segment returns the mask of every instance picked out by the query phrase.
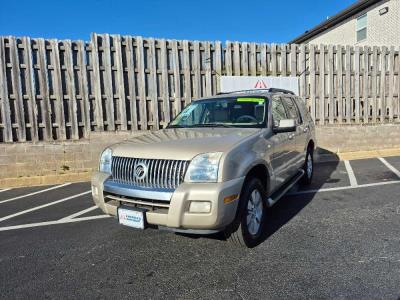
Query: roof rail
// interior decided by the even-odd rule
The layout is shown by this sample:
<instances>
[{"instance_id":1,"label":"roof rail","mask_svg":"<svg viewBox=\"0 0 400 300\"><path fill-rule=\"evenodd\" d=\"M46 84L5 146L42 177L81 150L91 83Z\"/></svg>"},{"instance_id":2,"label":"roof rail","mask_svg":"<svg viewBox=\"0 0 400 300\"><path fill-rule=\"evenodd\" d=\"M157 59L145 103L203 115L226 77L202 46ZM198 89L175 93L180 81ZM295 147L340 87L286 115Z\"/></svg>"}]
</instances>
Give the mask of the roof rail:
<instances>
[{"instance_id":1,"label":"roof rail","mask_svg":"<svg viewBox=\"0 0 400 300\"><path fill-rule=\"evenodd\" d=\"M269 92L273 93L271 92L278 92L282 93L295 95L295 93L289 90L282 89L278 88L271 88L270 87Z\"/></svg>"},{"instance_id":2,"label":"roof rail","mask_svg":"<svg viewBox=\"0 0 400 300\"><path fill-rule=\"evenodd\" d=\"M220 92L216 94L219 95L236 93L255 93L260 92L281 93L290 94L295 95L295 93L291 91L283 89L277 88L269 88L265 89L256 89L240 90L228 92Z\"/></svg>"}]
</instances>

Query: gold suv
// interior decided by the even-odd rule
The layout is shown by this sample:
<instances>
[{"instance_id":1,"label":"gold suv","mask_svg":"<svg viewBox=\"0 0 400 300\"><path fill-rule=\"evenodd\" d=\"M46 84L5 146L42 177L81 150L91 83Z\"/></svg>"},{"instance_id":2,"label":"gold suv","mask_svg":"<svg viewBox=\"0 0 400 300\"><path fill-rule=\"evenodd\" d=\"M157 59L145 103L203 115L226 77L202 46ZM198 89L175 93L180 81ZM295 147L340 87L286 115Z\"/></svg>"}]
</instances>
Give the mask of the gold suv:
<instances>
[{"instance_id":1,"label":"gold suv","mask_svg":"<svg viewBox=\"0 0 400 300\"><path fill-rule=\"evenodd\" d=\"M101 155L98 172L94 173L91 184L94 201L106 214L116 216L121 224L140 229L150 227L194 234L207 234L222 232L231 240L243 246L252 247L258 244L262 238L265 225L266 211L296 183L310 184L313 174L313 153L316 146L314 124L303 100L289 91L273 88L265 90L239 91L196 100L186 107L165 129L144 134L106 148Z\"/></svg>"}]
</instances>

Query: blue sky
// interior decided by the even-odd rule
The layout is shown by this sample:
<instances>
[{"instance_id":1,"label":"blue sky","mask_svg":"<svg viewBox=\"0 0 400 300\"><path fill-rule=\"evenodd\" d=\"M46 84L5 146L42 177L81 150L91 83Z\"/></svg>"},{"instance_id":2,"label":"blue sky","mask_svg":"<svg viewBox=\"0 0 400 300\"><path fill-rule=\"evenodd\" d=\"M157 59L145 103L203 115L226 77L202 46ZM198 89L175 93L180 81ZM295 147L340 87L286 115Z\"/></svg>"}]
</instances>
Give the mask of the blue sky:
<instances>
[{"instance_id":1,"label":"blue sky","mask_svg":"<svg viewBox=\"0 0 400 300\"><path fill-rule=\"evenodd\" d=\"M284 43L290 40L351 4L357 0L282 0L278 1L256 0L241 1L237 0L204 0L190 1L172 0L168 1L156 0L72 0L68 1L46 0L17 0L11 1L1 0L0 7L0 35L8 35L66 39L77 39L90 40L90 32L120 34L141 35L145 37L203 40L229 40Z\"/></svg>"}]
</instances>

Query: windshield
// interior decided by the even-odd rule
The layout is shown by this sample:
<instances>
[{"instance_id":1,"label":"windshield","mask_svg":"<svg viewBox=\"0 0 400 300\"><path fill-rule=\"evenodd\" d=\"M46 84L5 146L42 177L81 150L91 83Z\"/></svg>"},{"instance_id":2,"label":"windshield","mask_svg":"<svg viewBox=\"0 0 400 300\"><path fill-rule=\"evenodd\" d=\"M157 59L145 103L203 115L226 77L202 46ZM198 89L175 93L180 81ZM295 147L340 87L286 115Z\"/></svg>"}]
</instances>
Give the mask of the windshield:
<instances>
[{"instance_id":1,"label":"windshield","mask_svg":"<svg viewBox=\"0 0 400 300\"><path fill-rule=\"evenodd\" d=\"M265 121L267 99L262 97L231 97L229 98L218 98L195 101L186 107L170 124L167 128L205 127L264 127Z\"/></svg>"}]
</instances>

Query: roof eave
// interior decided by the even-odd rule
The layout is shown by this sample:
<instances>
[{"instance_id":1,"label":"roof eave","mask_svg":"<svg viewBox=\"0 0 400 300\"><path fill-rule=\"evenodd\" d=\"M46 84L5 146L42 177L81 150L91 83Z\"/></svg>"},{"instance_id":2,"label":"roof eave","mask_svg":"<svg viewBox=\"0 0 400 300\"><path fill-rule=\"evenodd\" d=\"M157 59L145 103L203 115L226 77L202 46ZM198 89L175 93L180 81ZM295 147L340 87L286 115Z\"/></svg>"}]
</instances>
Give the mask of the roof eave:
<instances>
[{"instance_id":1,"label":"roof eave","mask_svg":"<svg viewBox=\"0 0 400 300\"><path fill-rule=\"evenodd\" d=\"M343 10L327 20L314 27L308 31L294 39L288 42L291 44L299 44L304 42L308 40L314 36L322 32L351 17L369 7L383 0L364 0L358 2Z\"/></svg>"}]
</instances>

